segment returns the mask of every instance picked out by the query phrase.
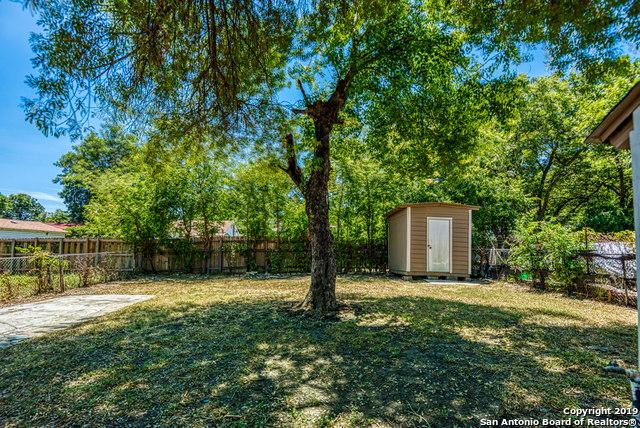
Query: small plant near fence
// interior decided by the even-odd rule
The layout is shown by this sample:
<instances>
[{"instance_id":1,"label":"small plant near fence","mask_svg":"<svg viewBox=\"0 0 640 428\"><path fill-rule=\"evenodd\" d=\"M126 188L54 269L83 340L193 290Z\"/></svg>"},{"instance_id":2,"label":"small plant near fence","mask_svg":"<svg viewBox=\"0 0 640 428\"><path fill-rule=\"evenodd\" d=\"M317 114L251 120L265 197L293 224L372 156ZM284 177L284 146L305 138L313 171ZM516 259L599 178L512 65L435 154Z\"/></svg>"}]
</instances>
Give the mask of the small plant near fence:
<instances>
[{"instance_id":1,"label":"small plant near fence","mask_svg":"<svg viewBox=\"0 0 640 428\"><path fill-rule=\"evenodd\" d=\"M86 287L96 282L101 282L99 277L103 276L98 260L96 260L97 255L89 254L80 255L74 259L73 266L74 269L77 273L80 287Z\"/></svg>"},{"instance_id":2,"label":"small plant near fence","mask_svg":"<svg viewBox=\"0 0 640 428\"><path fill-rule=\"evenodd\" d=\"M251 270L251 268L256 266L256 260L255 253L251 253L250 243L246 242L223 242L221 245L221 265L223 270L226 263L226 269L232 273L243 267L247 270Z\"/></svg>"},{"instance_id":3,"label":"small plant near fence","mask_svg":"<svg viewBox=\"0 0 640 428\"><path fill-rule=\"evenodd\" d=\"M64 271L68 264L66 260L56 257L39 247L29 246L26 248L21 248L19 251L27 256L27 264L29 268L28 275L33 276L36 280L37 285L36 294L55 291L54 277L57 276L58 291L65 292Z\"/></svg>"},{"instance_id":4,"label":"small plant near fence","mask_svg":"<svg viewBox=\"0 0 640 428\"><path fill-rule=\"evenodd\" d=\"M301 241L284 241L270 248L265 251L265 264L267 272L274 273L306 272L311 264L310 250L307 241L299 240Z\"/></svg>"},{"instance_id":5,"label":"small plant near fence","mask_svg":"<svg viewBox=\"0 0 640 428\"><path fill-rule=\"evenodd\" d=\"M0 272L0 301L10 301L14 299L15 294L13 285L8 274Z\"/></svg>"}]
</instances>

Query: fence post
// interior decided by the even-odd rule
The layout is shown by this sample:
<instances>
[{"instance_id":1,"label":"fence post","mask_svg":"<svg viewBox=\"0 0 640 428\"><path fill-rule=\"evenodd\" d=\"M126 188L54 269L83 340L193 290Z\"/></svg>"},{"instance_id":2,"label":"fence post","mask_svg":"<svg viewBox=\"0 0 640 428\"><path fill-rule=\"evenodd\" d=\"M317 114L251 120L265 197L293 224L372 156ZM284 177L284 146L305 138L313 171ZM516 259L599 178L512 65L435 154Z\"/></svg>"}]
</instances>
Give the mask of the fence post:
<instances>
[{"instance_id":1,"label":"fence post","mask_svg":"<svg viewBox=\"0 0 640 428\"><path fill-rule=\"evenodd\" d=\"M625 306L628 306L628 289L627 278L626 263L626 259L625 255L622 255L621 257L623 276L623 282L625 297Z\"/></svg>"},{"instance_id":2,"label":"fence post","mask_svg":"<svg viewBox=\"0 0 640 428\"><path fill-rule=\"evenodd\" d=\"M64 260L61 258L60 257L59 268L59 282L60 292L64 292L65 291L65 287L64 268L63 264Z\"/></svg>"},{"instance_id":3,"label":"fence post","mask_svg":"<svg viewBox=\"0 0 640 428\"><path fill-rule=\"evenodd\" d=\"M220 238L220 273L223 273L224 253L224 239L222 235Z\"/></svg>"},{"instance_id":4,"label":"fence post","mask_svg":"<svg viewBox=\"0 0 640 428\"><path fill-rule=\"evenodd\" d=\"M16 241L14 238L11 243L11 257L14 258L15 256L15 251ZM10 273L13 274L14 274L14 264L15 260L12 259L12 261L10 264Z\"/></svg>"},{"instance_id":5,"label":"fence post","mask_svg":"<svg viewBox=\"0 0 640 428\"><path fill-rule=\"evenodd\" d=\"M59 246L58 250L59 258L59 282L60 292L64 292L65 290L64 266L64 260L63 256L64 250L64 238L60 238L59 241Z\"/></svg>"},{"instance_id":6,"label":"fence post","mask_svg":"<svg viewBox=\"0 0 640 428\"><path fill-rule=\"evenodd\" d=\"M214 254L213 249L213 242L212 238L208 238L206 243L204 251L203 251L206 256L205 265L204 269L206 274L208 275L212 274L213 271L212 266L213 262L212 259Z\"/></svg>"}]
</instances>

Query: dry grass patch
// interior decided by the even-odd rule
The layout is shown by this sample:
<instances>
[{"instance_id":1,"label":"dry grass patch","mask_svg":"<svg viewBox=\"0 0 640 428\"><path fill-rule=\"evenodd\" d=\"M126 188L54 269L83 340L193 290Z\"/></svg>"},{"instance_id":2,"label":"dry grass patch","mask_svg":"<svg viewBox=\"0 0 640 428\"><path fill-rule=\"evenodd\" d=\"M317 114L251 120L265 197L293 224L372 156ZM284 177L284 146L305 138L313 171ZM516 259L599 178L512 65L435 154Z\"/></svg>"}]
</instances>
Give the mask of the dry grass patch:
<instances>
[{"instance_id":1,"label":"dry grass patch","mask_svg":"<svg viewBox=\"0 0 640 428\"><path fill-rule=\"evenodd\" d=\"M288 308L305 294L308 278L258 280L234 277L206 279L181 277L146 279L76 290L72 293L110 293L155 294L156 298L59 333L23 343L0 352L0 421L6 425L118 425L263 426L470 426L485 417L562 417L563 407L627 406L627 382L604 375L600 368L613 358L633 362L635 342L635 313L630 309L552 294L539 294L505 284L483 285L433 285L380 278L339 278L338 293L349 309L334 321L320 321L291 312Z\"/></svg>"}]
</instances>

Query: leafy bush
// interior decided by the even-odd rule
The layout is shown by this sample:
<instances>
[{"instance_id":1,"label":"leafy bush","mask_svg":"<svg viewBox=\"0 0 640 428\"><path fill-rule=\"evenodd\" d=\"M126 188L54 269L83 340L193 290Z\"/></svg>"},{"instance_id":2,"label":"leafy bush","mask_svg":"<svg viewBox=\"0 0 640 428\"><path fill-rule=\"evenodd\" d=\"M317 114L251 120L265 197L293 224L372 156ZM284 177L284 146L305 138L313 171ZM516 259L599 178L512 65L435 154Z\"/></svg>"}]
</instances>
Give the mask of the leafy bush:
<instances>
[{"instance_id":1,"label":"leafy bush","mask_svg":"<svg viewBox=\"0 0 640 428\"><path fill-rule=\"evenodd\" d=\"M580 283L586 271L586 263L578 255L579 251L583 249L579 232L574 232L560 224L547 222L525 222L518 225L515 235L515 241L512 247L509 259L511 265L519 271L531 274L534 285L544 289L549 288L568 291L574 290L576 285Z\"/></svg>"},{"instance_id":2,"label":"leafy bush","mask_svg":"<svg viewBox=\"0 0 640 428\"><path fill-rule=\"evenodd\" d=\"M12 283L8 274L3 274L5 273L0 272L0 301L11 301L14 297L14 288Z\"/></svg>"},{"instance_id":3,"label":"leafy bush","mask_svg":"<svg viewBox=\"0 0 640 428\"><path fill-rule=\"evenodd\" d=\"M54 291L54 275L64 270L66 266L66 262L39 247L29 246L25 249L19 249L20 252L27 254L28 259L29 273L35 277L37 281L37 289L36 293L38 294L50 291ZM59 277L60 291L64 291L64 279Z\"/></svg>"}]
</instances>

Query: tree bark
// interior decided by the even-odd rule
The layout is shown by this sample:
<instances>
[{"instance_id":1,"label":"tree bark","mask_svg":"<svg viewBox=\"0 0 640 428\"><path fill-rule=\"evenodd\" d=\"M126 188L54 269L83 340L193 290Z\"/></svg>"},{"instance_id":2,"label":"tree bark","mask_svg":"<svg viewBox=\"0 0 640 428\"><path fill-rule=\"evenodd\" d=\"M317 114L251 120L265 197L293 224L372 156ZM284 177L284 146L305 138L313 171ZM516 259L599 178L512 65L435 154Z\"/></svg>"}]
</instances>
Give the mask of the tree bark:
<instances>
[{"instance_id":1,"label":"tree bark","mask_svg":"<svg viewBox=\"0 0 640 428\"><path fill-rule=\"evenodd\" d=\"M285 147L288 159L287 167L281 167L292 179L304 195L305 203L305 209L308 220L308 235L311 252L311 284L305 298L298 306L303 309L312 311L319 315L323 315L337 311L338 306L335 292L336 270L336 261L333 246L333 239L330 228L329 215L328 186L331 168L330 157L330 127L321 129L316 121L316 140L317 144L314 154L314 160L311 172L307 180L303 180L301 169L297 165L295 146L292 135L288 134L285 139Z\"/></svg>"},{"instance_id":2,"label":"tree bark","mask_svg":"<svg viewBox=\"0 0 640 428\"><path fill-rule=\"evenodd\" d=\"M311 177L308 183L305 207L309 225L309 237L312 260L311 265L311 282L309 290L300 307L308 309L320 314L335 312L337 308L337 303L335 290L336 272L336 262L329 222L328 189L328 158L324 162L323 170Z\"/></svg>"},{"instance_id":3,"label":"tree bark","mask_svg":"<svg viewBox=\"0 0 640 428\"><path fill-rule=\"evenodd\" d=\"M311 252L311 282L309 290L299 307L315 312L319 316L334 313L338 308L336 296L336 273L337 267L329 219L328 185L331 171L330 150L330 136L334 126L342 121L337 116L344 105L347 88L353 76L348 72L346 77L338 80L336 87L328 100L311 102L308 98L300 81L297 82L304 99L306 108L302 110L294 109L295 113L306 114L313 122L315 134L315 145L309 178L305 181L299 166L292 134L288 134L285 139L285 148L288 166L282 168L300 189L304 195L306 212L308 220L308 229Z\"/></svg>"}]
</instances>

